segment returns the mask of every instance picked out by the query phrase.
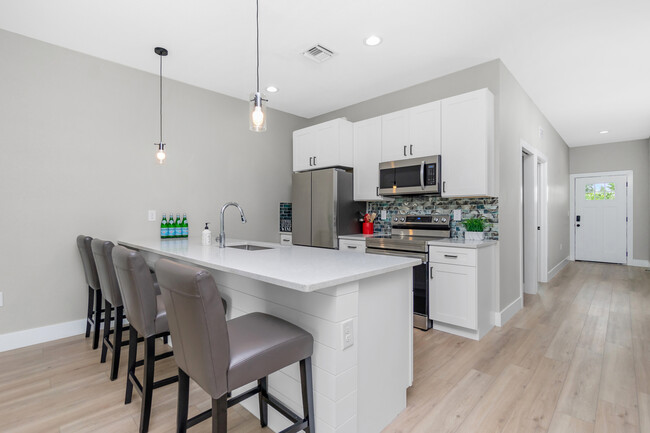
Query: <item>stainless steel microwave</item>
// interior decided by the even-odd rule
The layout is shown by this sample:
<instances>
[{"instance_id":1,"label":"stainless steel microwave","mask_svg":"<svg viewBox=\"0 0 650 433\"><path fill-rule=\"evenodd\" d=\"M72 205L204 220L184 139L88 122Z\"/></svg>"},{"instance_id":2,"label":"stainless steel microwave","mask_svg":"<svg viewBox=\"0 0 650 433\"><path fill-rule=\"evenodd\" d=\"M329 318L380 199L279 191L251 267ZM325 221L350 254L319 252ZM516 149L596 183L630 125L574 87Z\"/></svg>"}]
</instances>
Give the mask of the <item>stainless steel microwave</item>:
<instances>
[{"instance_id":1,"label":"stainless steel microwave","mask_svg":"<svg viewBox=\"0 0 650 433\"><path fill-rule=\"evenodd\" d=\"M440 194L440 187L442 183L440 178L441 172L440 155L379 163L379 195Z\"/></svg>"}]
</instances>

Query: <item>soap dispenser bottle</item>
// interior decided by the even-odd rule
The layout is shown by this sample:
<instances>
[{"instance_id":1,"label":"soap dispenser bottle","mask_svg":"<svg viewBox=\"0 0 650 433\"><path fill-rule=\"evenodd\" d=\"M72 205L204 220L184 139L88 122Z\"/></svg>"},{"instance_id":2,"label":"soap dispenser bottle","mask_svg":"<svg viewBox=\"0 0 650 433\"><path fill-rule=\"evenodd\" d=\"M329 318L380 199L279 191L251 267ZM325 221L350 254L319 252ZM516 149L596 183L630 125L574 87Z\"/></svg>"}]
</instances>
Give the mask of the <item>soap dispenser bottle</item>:
<instances>
[{"instance_id":1,"label":"soap dispenser bottle","mask_svg":"<svg viewBox=\"0 0 650 433\"><path fill-rule=\"evenodd\" d=\"M208 227L208 221L207 223L206 221L204 230L202 232L202 245L206 246L211 245L211 232Z\"/></svg>"}]
</instances>

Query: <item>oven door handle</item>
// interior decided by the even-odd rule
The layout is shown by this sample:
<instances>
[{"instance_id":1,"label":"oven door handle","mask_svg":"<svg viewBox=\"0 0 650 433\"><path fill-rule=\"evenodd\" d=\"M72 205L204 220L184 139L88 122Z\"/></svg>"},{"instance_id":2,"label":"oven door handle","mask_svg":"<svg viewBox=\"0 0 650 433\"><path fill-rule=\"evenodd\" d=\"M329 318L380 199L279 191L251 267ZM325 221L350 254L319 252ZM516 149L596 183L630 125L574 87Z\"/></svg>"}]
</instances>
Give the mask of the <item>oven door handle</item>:
<instances>
[{"instance_id":1,"label":"oven door handle","mask_svg":"<svg viewBox=\"0 0 650 433\"><path fill-rule=\"evenodd\" d=\"M425 162L423 161L421 161L420 172L420 185L423 191L425 189L424 178L424 172Z\"/></svg>"},{"instance_id":2,"label":"oven door handle","mask_svg":"<svg viewBox=\"0 0 650 433\"><path fill-rule=\"evenodd\" d=\"M365 253L380 255L387 255L401 257L413 258L420 259L423 263L427 263L428 259L427 254L425 253L404 252L400 251L379 249L371 248L367 248Z\"/></svg>"}]
</instances>

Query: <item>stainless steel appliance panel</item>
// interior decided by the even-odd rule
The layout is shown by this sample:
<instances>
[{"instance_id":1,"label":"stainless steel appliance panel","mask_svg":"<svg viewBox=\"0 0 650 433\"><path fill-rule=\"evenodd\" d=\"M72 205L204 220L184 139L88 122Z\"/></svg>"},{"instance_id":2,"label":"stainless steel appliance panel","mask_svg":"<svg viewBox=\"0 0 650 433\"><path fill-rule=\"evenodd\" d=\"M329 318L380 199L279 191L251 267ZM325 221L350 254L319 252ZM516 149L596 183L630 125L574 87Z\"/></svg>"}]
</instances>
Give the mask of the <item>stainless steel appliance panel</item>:
<instances>
[{"instance_id":1,"label":"stainless steel appliance panel","mask_svg":"<svg viewBox=\"0 0 650 433\"><path fill-rule=\"evenodd\" d=\"M338 244L337 225L337 212L338 208L337 197L338 188L337 187L338 178L336 169L326 169L311 172L312 178L311 193L312 191L311 245L316 247L337 248Z\"/></svg>"},{"instance_id":2,"label":"stainless steel appliance panel","mask_svg":"<svg viewBox=\"0 0 650 433\"><path fill-rule=\"evenodd\" d=\"M440 176L441 172L440 155L435 155L427 157L379 163L379 176L380 182L379 191L379 195L425 194L439 194L441 182Z\"/></svg>"},{"instance_id":3,"label":"stainless steel appliance panel","mask_svg":"<svg viewBox=\"0 0 650 433\"><path fill-rule=\"evenodd\" d=\"M312 172L303 172L301 173L294 173L292 177L292 244L299 245L310 246L312 241Z\"/></svg>"},{"instance_id":4,"label":"stainless steel appliance panel","mask_svg":"<svg viewBox=\"0 0 650 433\"><path fill-rule=\"evenodd\" d=\"M337 170L337 184L338 192L337 196L338 212L338 219L337 230L335 238L338 239L338 236L352 234L360 233L361 226L359 222L359 215L365 213L365 202L355 202L353 196L353 173L341 170ZM338 248L338 241L335 247Z\"/></svg>"}]
</instances>

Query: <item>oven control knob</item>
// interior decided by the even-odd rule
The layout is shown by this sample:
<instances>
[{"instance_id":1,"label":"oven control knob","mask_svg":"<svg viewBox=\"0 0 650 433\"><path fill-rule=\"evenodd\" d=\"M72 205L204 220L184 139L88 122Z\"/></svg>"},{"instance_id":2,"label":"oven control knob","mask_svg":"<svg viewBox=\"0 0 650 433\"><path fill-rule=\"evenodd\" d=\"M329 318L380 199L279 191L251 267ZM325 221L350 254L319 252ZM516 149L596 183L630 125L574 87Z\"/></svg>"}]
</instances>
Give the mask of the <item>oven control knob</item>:
<instances>
[{"instance_id":1,"label":"oven control knob","mask_svg":"<svg viewBox=\"0 0 650 433\"><path fill-rule=\"evenodd\" d=\"M446 223L447 222L447 218L444 218L444 216L441 220L442 223Z\"/></svg>"},{"instance_id":2,"label":"oven control knob","mask_svg":"<svg viewBox=\"0 0 650 433\"><path fill-rule=\"evenodd\" d=\"M398 217L394 217L393 220L394 222L398 222Z\"/></svg>"},{"instance_id":3,"label":"oven control knob","mask_svg":"<svg viewBox=\"0 0 650 433\"><path fill-rule=\"evenodd\" d=\"M435 223L439 222L439 218L437 217L436 216L433 220L434 224Z\"/></svg>"},{"instance_id":4,"label":"oven control knob","mask_svg":"<svg viewBox=\"0 0 650 433\"><path fill-rule=\"evenodd\" d=\"M405 222L406 218L405 220L405 217L401 217L400 220L400 222Z\"/></svg>"}]
</instances>

